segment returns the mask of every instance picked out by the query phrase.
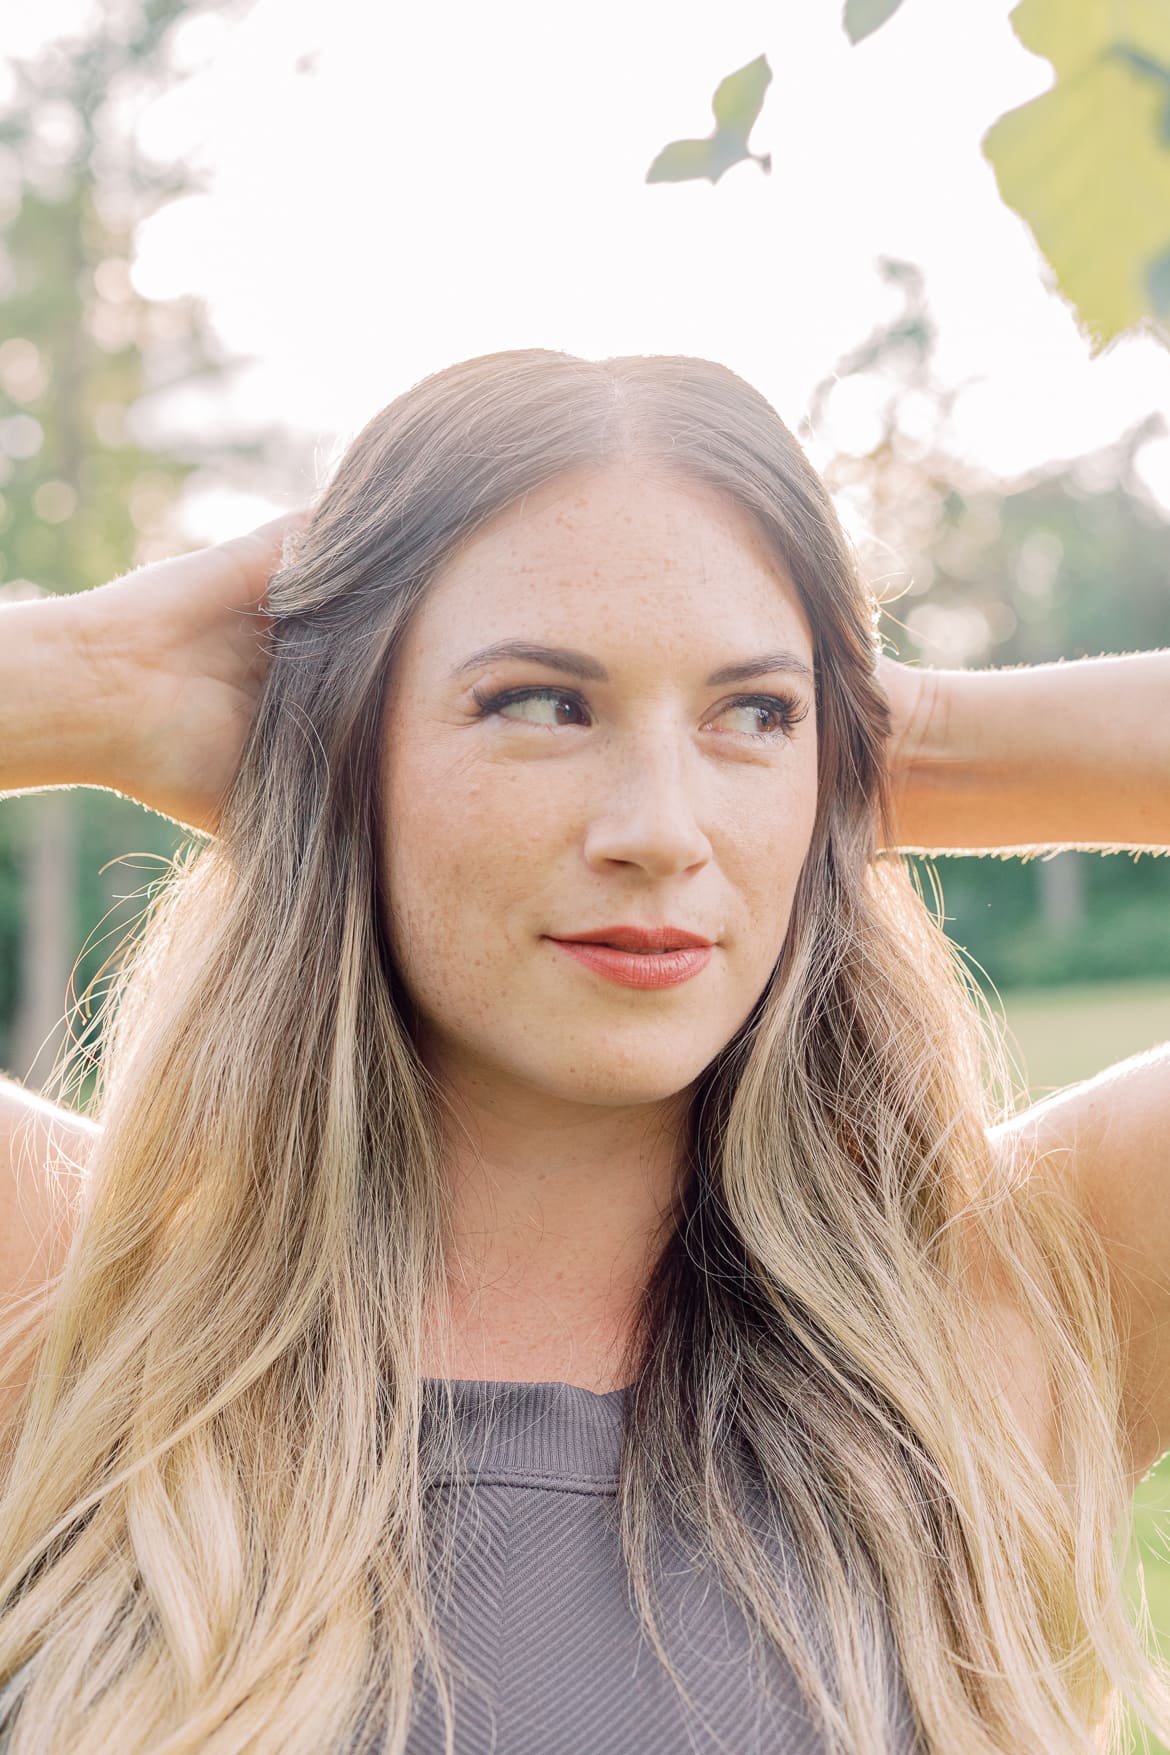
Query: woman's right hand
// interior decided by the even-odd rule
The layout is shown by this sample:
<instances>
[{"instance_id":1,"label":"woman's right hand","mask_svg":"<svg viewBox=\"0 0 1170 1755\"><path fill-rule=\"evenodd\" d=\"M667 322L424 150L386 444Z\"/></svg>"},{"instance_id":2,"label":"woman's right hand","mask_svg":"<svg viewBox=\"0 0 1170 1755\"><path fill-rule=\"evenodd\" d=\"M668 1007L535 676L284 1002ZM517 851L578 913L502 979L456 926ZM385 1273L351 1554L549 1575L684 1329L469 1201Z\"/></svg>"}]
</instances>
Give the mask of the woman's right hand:
<instances>
[{"instance_id":1,"label":"woman's right hand","mask_svg":"<svg viewBox=\"0 0 1170 1755\"><path fill-rule=\"evenodd\" d=\"M269 661L265 638L273 620L262 610L269 578L281 567L285 537L303 528L312 514L303 510L279 516L244 535L204 549L150 564L70 600L79 644L100 700L110 739L102 764L105 783L187 827L215 834L222 805L237 771Z\"/></svg>"}]
</instances>

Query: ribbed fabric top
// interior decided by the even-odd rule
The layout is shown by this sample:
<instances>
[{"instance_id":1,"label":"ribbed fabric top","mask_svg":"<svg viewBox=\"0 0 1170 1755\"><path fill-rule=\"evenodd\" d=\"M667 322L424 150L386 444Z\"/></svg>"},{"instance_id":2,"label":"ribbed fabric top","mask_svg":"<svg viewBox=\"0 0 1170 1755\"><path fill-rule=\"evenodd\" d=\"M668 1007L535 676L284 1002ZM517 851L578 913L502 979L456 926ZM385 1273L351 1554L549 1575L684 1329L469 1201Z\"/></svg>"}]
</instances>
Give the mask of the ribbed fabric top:
<instances>
[{"instance_id":1,"label":"ribbed fabric top","mask_svg":"<svg viewBox=\"0 0 1170 1755\"><path fill-rule=\"evenodd\" d=\"M547 1474L565 1487L573 1479L616 1489L625 1412L626 1388L600 1393L559 1382L522 1383L485 1380L450 1380L464 1435L469 1472L489 1470L495 1479L530 1481ZM439 1380L427 1378L422 1381L431 1398L439 1393Z\"/></svg>"},{"instance_id":2,"label":"ribbed fabric top","mask_svg":"<svg viewBox=\"0 0 1170 1755\"><path fill-rule=\"evenodd\" d=\"M455 1755L759 1755L824 1755L824 1743L814 1729L789 1666L769 1647L763 1687L748 1674L749 1639L743 1616L708 1564L698 1562L673 1531L665 1533L655 1601L661 1636L695 1704L690 1710L641 1627L628 1588L617 1525L617 1492L627 1390L599 1393L565 1383L451 1381L468 1479L455 1495L444 1480L435 1487L436 1510L457 1503L457 1517L436 1519L436 1536L452 1553L450 1595L440 1602L439 1629L444 1649L466 1674L451 1676ZM443 1755L445 1728L433 1682L420 1672L408 1755ZM895 1703L898 1731L888 1755L914 1755L912 1708L899 1680ZM796 1599L808 1605L793 1569L786 1567ZM429 1398L439 1394L439 1380L424 1379Z\"/></svg>"}]
</instances>

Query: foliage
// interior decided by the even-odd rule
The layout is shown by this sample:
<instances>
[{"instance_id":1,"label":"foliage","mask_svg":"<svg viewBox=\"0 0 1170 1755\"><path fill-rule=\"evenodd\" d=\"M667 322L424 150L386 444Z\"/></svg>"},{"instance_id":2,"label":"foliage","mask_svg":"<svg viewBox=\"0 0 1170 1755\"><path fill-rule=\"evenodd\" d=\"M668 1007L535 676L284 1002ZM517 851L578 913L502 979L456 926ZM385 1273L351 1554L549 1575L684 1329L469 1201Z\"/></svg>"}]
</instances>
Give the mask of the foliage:
<instances>
[{"instance_id":1,"label":"foliage","mask_svg":"<svg viewBox=\"0 0 1170 1755\"><path fill-rule=\"evenodd\" d=\"M159 554L173 552L175 507L183 485L198 466L259 455L255 443L160 445L148 437L158 400L177 389L213 388L239 366L221 353L198 300L149 301L135 291L130 268L136 227L166 202L202 188L186 168L150 170L115 136L109 110L122 87L140 91L163 72L168 31L194 9L183 0L151 0L127 39L98 25L85 39L50 47L33 65L12 62L16 91L0 118L0 158L15 190L0 229L0 428L0 578L29 580L60 593L86 589Z\"/></svg>"},{"instance_id":2,"label":"foliage","mask_svg":"<svg viewBox=\"0 0 1170 1755\"><path fill-rule=\"evenodd\" d=\"M1011 17L1023 46L1052 61L1057 77L1051 89L1000 118L984 137L983 151L994 168L1002 199L1025 219L1054 273L1057 287L1077 310L1093 354L1151 316L1170 316L1170 11L1162 0L1081 0L1073 7L1064 0L1021 0Z\"/></svg>"},{"instance_id":3,"label":"foliage","mask_svg":"<svg viewBox=\"0 0 1170 1755\"><path fill-rule=\"evenodd\" d=\"M1142 490L1134 465L1143 444L1164 428L1160 418L1144 423L1103 451L1005 482L972 469L948 450L955 389L939 382L934 369L935 332L921 272L914 264L886 258L881 271L901 295L902 307L838 361L815 389L799 435L828 453L821 472L856 542L862 567L884 598L880 627L885 649L901 660L948 668L1030 664L1163 647L1170 627L1170 523ZM1072 853L1075 908L1064 918L1052 911L1047 862L961 858L921 861L925 894L930 895L929 864L941 878L947 930L997 987L1170 973L1170 862L1158 857ZM877 437L864 453L833 452L834 397L855 376L885 394Z\"/></svg>"},{"instance_id":4,"label":"foliage","mask_svg":"<svg viewBox=\"0 0 1170 1755\"><path fill-rule=\"evenodd\" d=\"M68 795L77 813L76 889L70 918L62 923L68 975L62 982L60 1011L69 1010L69 1027L75 1037L86 1035L100 992L107 984L126 937L149 900L149 890L186 836L176 824L127 798L101 790L82 788ZM0 1065L24 1077L26 1068L16 1066L14 1027L20 998L18 947L28 928L30 902L22 876L21 853L38 830L38 815L44 794L5 799L0 810Z\"/></svg>"},{"instance_id":5,"label":"foliage","mask_svg":"<svg viewBox=\"0 0 1170 1755\"><path fill-rule=\"evenodd\" d=\"M203 186L188 167L156 165L141 154L125 120L172 81L170 42L175 26L207 7L184 0L124 0L113 19L105 8L75 35L48 43L33 60L7 60L13 86L0 111L0 457L0 601L46 590L67 594L94 587L144 562L182 551L176 511L184 488L197 471L240 479L247 468L262 485L287 478L271 436L228 439L217 421L208 439L160 437L159 418L176 391L214 396L244 361L223 351L197 299L148 300L134 286L132 266L137 228L164 205ZM36 941L60 944L60 1006L73 950L108 904L89 862L108 858L108 826L134 833L124 811L133 811L141 844L156 852L176 845L180 830L110 794L77 792L9 801L0 812L0 1056L25 1058L52 1028L53 1019L21 1011L20 945L35 914L44 920L54 904L28 880L30 850L61 827L61 807L81 814L78 872L84 905ZM61 855L72 858L71 836L65 835ZM241 10L237 0L214 10Z\"/></svg>"},{"instance_id":6,"label":"foliage","mask_svg":"<svg viewBox=\"0 0 1170 1755\"><path fill-rule=\"evenodd\" d=\"M846 0L843 21L846 33L854 44L871 34L890 18L901 4L901 0Z\"/></svg>"},{"instance_id":7,"label":"foliage","mask_svg":"<svg viewBox=\"0 0 1170 1755\"><path fill-rule=\"evenodd\" d=\"M1124 332L1141 328L1166 341L1170 335L1170 208L1170 10L1162 0L1020 0L1010 18L1025 48L1051 61L1058 75L1052 89L998 118L981 142L1004 201L1027 223L1054 276L1055 286L1072 304L1094 356ZM764 55L721 82L713 101L719 128L706 140L675 141L657 155L646 181L717 178L747 156L746 136L757 119L771 74ZM842 24L853 45L871 36L897 12L902 0L846 0ZM720 101L730 110L726 122L720 120ZM770 171L770 154L756 160Z\"/></svg>"},{"instance_id":8,"label":"foliage","mask_svg":"<svg viewBox=\"0 0 1170 1755\"><path fill-rule=\"evenodd\" d=\"M1099 453L1036 470L1011 483L992 478L953 455L948 447L955 388L941 384L933 368L935 334L921 273L914 264L885 259L881 271L902 294L903 308L836 363L814 389L800 435L832 451L833 398L848 379L861 376L886 394L877 438L860 455L839 450L822 464L822 473L847 523L856 528L862 564L884 598L883 635L893 656L948 667L990 663L1000 666L1159 648L1170 629L1170 522L1142 488L1134 463L1143 445L1166 429L1160 415L1147 420Z\"/></svg>"},{"instance_id":9,"label":"foliage","mask_svg":"<svg viewBox=\"0 0 1170 1755\"><path fill-rule=\"evenodd\" d=\"M1170 876L1164 860L1120 854L1109 855L1074 855L1083 871L1084 911L1070 922L1046 919L1037 895L1037 867L1030 862L937 858L932 860L942 893L947 934L964 950L982 986L1003 989L1052 987L1072 983L1170 977Z\"/></svg>"},{"instance_id":10,"label":"foliage","mask_svg":"<svg viewBox=\"0 0 1170 1755\"><path fill-rule=\"evenodd\" d=\"M712 103L717 128L705 139L684 139L669 143L657 156L646 175L646 182L694 180L703 176L714 183L734 164L746 158L754 159L765 173L771 173L771 155L758 156L748 151L747 140L760 112L772 74L765 56L760 57L724 78L716 90Z\"/></svg>"}]
</instances>

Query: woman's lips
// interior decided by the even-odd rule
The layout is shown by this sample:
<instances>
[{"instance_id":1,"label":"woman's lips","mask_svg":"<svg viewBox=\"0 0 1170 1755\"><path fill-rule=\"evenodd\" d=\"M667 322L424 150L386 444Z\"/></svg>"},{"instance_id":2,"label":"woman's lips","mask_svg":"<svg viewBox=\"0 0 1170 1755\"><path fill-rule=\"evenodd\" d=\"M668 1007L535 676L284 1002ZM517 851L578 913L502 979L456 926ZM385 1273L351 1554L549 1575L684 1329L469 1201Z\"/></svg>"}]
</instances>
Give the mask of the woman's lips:
<instances>
[{"instance_id":1,"label":"woman's lips","mask_svg":"<svg viewBox=\"0 0 1170 1755\"><path fill-rule=\"evenodd\" d=\"M658 953L629 952L598 944L550 939L593 972L625 986L646 989L676 985L697 975L709 963L715 947L711 945Z\"/></svg>"}]
</instances>

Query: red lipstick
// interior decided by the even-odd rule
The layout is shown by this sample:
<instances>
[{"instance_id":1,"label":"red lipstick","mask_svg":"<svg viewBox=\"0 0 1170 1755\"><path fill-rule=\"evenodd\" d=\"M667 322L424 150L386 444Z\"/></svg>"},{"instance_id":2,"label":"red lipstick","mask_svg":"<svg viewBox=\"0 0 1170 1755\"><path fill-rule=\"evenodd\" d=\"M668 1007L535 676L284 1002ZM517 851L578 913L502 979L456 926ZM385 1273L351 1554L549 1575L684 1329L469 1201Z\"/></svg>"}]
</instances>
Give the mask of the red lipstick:
<instances>
[{"instance_id":1,"label":"red lipstick","mask_svg":"<svg viewBox=\"0 0 1170 1755\"><path fill-rule=\"evenodd\" d=\"M630 925L615 925L606 927L555 935L557 942L607 944L624 951L647 951L660 952L681 948L699 948L708 946L713 942L706 937L682 928L672 926L642 927Z\"/></svg>"},{"instance_id":2,"label":"red lipstick","mask_svg":"<svg viewBox=\"0 0 1170 1755\"><path fill-rule=\"evenodd\" d=\"M613 926L551 940L596 974L629 987L648 989L676 985L697 975L711 959L714 947L711 941L684 929L671 927L651 928Z\"/></svg>"}]
</instances>

